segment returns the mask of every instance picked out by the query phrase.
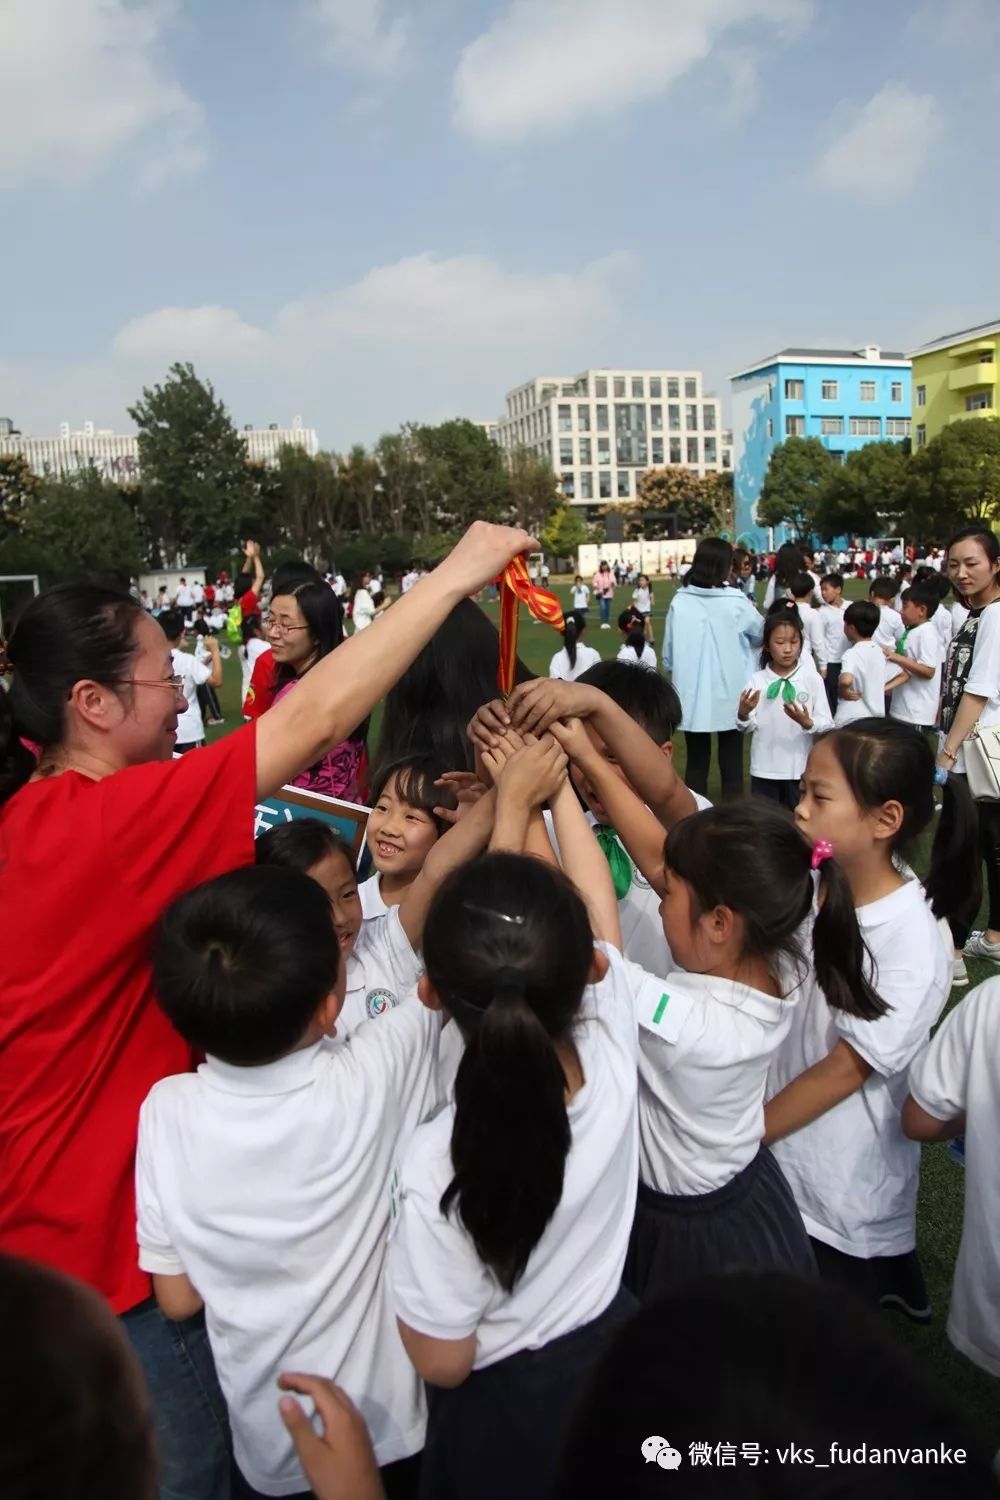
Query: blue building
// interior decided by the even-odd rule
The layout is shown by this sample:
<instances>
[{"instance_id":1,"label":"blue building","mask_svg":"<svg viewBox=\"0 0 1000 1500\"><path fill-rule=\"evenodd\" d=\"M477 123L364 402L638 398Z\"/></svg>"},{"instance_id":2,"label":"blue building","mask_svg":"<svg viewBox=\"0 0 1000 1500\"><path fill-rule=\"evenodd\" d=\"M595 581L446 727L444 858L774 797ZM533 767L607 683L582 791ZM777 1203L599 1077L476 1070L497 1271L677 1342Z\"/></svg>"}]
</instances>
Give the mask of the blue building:
<instances>
[{"instance_id":1,"label":"blue building","mask_svg":"<svg viewBox=\"0 0 1000 1500\"><path fill-rule=\"evenodd\" d=\"M731 376L733 399L733 459L736 538L761 550L773 540L770 531L757 523L756 508L772 451L789 436L817 437L842 463L848 453L872 441L909 438L911 421L911 366L904 354L883 352L877 345L854 350L786 349ZM774 546L786 539L783 527L773 533Z\"/></svg>"}]
</instances>

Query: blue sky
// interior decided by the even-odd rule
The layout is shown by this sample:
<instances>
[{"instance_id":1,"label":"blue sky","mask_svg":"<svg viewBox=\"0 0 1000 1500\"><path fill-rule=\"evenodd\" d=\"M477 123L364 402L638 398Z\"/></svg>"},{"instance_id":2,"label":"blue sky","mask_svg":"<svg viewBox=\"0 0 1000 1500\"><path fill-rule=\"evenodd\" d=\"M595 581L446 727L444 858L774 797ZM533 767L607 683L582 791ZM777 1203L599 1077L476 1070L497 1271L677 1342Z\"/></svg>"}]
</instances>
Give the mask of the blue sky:
<instances>
[{"instance_id":1,"label":"blue sky","mask_svg":"<svg viewBox=\"0 0 1000 1500\"><path fill-rule=\"evenodd\" d=\"M237 423L287 422L298 413L338 450L411 420L497 416L508 388L536 374L572 373L591 365L700 367L728 404L728 373L788 343L907 348L952 329L999 317L993 105L1000 80L1000 4L986 0L578 0L1 0L0 105L3 314L0 320L0 413L40 436L64 420L128 430L126 405L175 358L190 358L226 400Z\"/></svg>"}]
</instances>

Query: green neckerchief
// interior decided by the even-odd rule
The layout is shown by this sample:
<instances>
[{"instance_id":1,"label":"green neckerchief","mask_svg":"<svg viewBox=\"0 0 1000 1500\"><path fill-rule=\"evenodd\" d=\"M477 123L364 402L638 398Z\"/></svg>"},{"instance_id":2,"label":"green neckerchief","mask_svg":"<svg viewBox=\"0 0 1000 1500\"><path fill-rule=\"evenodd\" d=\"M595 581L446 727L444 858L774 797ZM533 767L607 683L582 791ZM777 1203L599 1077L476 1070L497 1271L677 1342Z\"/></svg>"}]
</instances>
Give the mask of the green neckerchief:
<instances>
[{"instance_id":1,"label":"green neckerchief","mask_svg":"<svg viewBox=\"0 0 1000 1500\"><path fill-rule=\"evenodd\" d=\"M797 666L786 678L777 677L775 681L769 685L766 691L766 699L773 700L780 695L785 703L790 704L795 703L797 699L796 689L792 684L792 679L799 668Z\"/></svg>"},{"instance_id":2,"label":"green neckerchief","mask_svg":"<svg viewBox=\"0 0 1000 1500\"><path fill-rule=\"evenodd\" d=\"M910 634L910 630L906 628L898 640L894 649L897 654L904 654L906 644Z\"/></svg>"},{"instance_id":3,"label":"green neckerchief","mask_svg":"<svg viewBox=\"0 0 1000 1500\"><path fill-rule=\"evenodd\" d=\"M597 825L594 830L598 841L608 863L617 900L622 900L632 884L633 865L629 856L621 844L614 829L608 826Z\"/></svg>"}]
</instances>

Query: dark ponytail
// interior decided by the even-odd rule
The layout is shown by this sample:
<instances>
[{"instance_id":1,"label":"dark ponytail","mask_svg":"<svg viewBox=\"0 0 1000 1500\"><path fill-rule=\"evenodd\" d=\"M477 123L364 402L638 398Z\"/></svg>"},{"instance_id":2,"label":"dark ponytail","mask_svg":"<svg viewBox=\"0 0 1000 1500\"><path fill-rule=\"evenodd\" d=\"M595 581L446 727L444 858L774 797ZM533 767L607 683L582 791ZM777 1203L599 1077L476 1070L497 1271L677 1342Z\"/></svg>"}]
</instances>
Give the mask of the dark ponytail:
<instances>
[{"instance_id":1,"label":"dark ponytail","mask_svg":"<svg viewBox=\"0 0 1000 1500\"><path fill-rule=\"evenodd\" d=\"M828 732L817 738L829 741L854 798L861 807L871 811L893 800L902 806L903 818L891 850L899 860L910 862L917 841L934 817L935 758L926 738L913 726L888 718L866 718ZM963 776L949 775L932 846L930 866L923 882L934 916L962 921L974 915L980 903L981 871L976 807Z\"/></svg>"},{"instance_id":2,"label":"dark ponytail","mask_svg":"<svg viewBox=\"0 0 1000 1500\"><path fill-rule=\"evenodd\" d=\"M801 929L813 909L814 889L811 846L785 812L763 801L749 799L708 809L684 819L674 827L665 843L665 866L690 887L694 914L722 905L729 908L742 919L747 956L791 959L802 983L810 967L801 945ZM833 859L827 859L820 865L824 902L813 924L813 969L829 1005L863 1019L874 1019L887 1010L867 979L872 965L860 929L846 876Z\"/></svg>"},{"instance_id":3,"label":"dark ponytail","mask_svg":"<svg viewBox=\"0 0 1000 1500\"><path fill-rule=\"evenodd\" d=\"M571 670L576 668L577 642L579 631L579 625L578 616L573 612L564 615L564 644Z\"/></svg>"},{"instance_id":4,"label":"dark ponytail","mask_svg":"<svg viewBox=\"0 0 1000 1500\"><path fill-rule=\"evenodd\" d=\"M479 1255L506 1291L512 1291L559 1203L571 1136L565 1101L566 1079L555 1044L570 1039L590 970L594 944L585 905L566 877L549 865L527 857L499 853L484 856L450 875L435 897L426 921L423 947L428 979L464 1036L465 1048L456 1079L451 1155L454 1175L439 1204L445 1215L454 1206Z\"/></svg>"},{"instance_id":5,"label":"dark ponytail","mask_svg":"<svg viewBox=\"0 0 1000 1500\"><path fill-rule=\"evenodd\" d=\"M632 606L621 613L618 620L619 629L626 633L625 646L630 646L634 649L637 659L641 662L643 652L647 643L645 635L644 622Z\"/></svg>"},{"instance_id":6,"label":"dark ponytail","mask_svg":"<svg viewBox=\"0 0 1000 1500\"><path fill-rule=\"evenodd\" d=\"M135 627L146 611L128 595L96 584L61 584L41 593L25 607L10 637L7 654L13 674L8 692L0 692L0 805L30 778L37 762L21 742L22 738L47 748L62 742L66 702L75 683L89 679L106 686L117 686L127 679L136 650Z\"/></svg>"}]
</instances>

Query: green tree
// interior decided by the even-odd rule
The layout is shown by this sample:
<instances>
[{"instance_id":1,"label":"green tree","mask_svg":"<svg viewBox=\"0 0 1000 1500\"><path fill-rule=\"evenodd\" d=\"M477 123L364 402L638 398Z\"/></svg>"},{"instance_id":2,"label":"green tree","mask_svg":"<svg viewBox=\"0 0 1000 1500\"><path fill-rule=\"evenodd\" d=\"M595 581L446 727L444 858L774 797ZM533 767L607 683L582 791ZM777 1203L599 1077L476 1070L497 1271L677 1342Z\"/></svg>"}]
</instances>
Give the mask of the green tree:
<instances>
[{"instance_id":1,"label":"green tree","mask_svg":"<svg viewBox=\"0 0 1000 1500\"><path fill-rule=\"evenodd\" d=\"M895 534L907 502L910 459L905 445L888 441L870 443L848 454L844 464L834 466L822 484L814 513L814 529L819 536L829 541L839 535L875 536Z\"/></svg>"},{"instance_id":2,"label":"green tree","mask_svg":"<svg viewBox=\"0 0 1000 1500\"><path fill-rule=\"evenodd\" d=\"M245 444L210 383L200 380L190 363L174 363L163 384L144 389L140 400L128 411L137 428L145 523L167 565L177 563L181 557L210 566L228 558L241 539L254 534L261 515L259 490L248 465Z\"/></svg>"},{"instance_id":3,"label":"green tree","mask_svg":"<svg viewBox=\"0 0 1000 1500\"><path fill-rule=\"evenodd\" d=\"M813 532L820 492L837 463L818 438L790 437L776 447L772 454L757 506L757 520L763 526L788 525L802 536L809 536Z\"/></svg>"},{"instance_id":4,"label":"green tree","mask_svg":"<svg viewBox=\"0 0 1000 1500\"><path fill-rule=\"evenodd\" d=\"M312 457L299 446L283 445L279 450L277 466L270 474L275 491L275 504L285 537L297 557L317 562L324 558L331 561L343 534L346 496L338 465L329 453L322 452Z\"/></svg>"},{"instance_id":5,"label":"green tree","mask_svg":"<svg viewBox=\"0 0 1000 1500\"><path fill-rule=\"evenodd\" d=\"M509 523L523 528L538 537L561 506L562 497L557 478L548 461L527 449L521 448L511 453L509 465L510 510Z\"/></svg>"},{"instance_id":6,"label":"green tree","mask_svg":"<svg viewBox=\"0 0 1000 1500\"><path fill-rule=\"evenodd\" d=\"M47 583L70 577L112 580L125 586L142 568L142 550L138 526L127 499L113 482L103 479L93 467L62 478L43 480L24 511L22 535L44 561L39 570Z\"/></svg>"},{"instance_id":7,"label":"green tree","mask_svg":"<svg viewBox=\"0 0 1000 1500\"><path fill-rule=\"evenodd\" d=\"M693 471L678 465L646 471L639 486L639 509L647 513L640 533L652 540L669 534L672 524L675 536L703 535L717 530L723 521L718 508L720 500L725 503L725 492L714 483L715 476L703 478Z\"/></svg>"},{"instance_id":8,"label":"green tree","mask_svg":"<svg viewBox=\"0 0 1000 1500\"><path fill-rule=\"evenodd\" d=\"M511 483L501 450L489 438L482 428L465 419L453 419L433 427L423 426L417 429L422 452L431 466L431 477L437 489L434 525L442 529L462 529L475 519L500 520L509 513L511 498Z\"/></svg>"},{"instance_id":9,"label":"green tree","mask_svg":"<svg viewBox=\"0 0 1000 1500\"><path fill-rule=\"evenodd\" d=\"M24 513L38 489L39 481L22 455L18 454L0 455L0 538L21 528Z\"/></svg>"},{"instance_id":10,"label":"green tree","mask_svg":"<svg viewBox=\"0 0 1000 1500\"><path fill-rule=\"evenodd\" d=\"M575 559L578 547L588 540L589 533L587 524L577 510L565 505L556 510L541 534L540 540L545 553L558 558Z\"/></svg>"},{"instance_id":11,"label":"green tree","mask_svg":"<svg viewBox=\"0 0 1000 1500\"><path fill-rule=\"evenodd\" d=\"M925 541L940 541L965 520L980 520L991 526L1000 522L1000 420L993 418L972 418L950 423L926 447L915 452L910 472L903 523L907 532Z\"/></svg>"},{"instance_id":12,"label":"green tree","mask_svg":"<svg viewBox=\"0 0 1000 1500\"><path fill-rule=\"evenodd\" d=\"M339 459L339 479L343 490L346 514L349 526L366 535L374 534L379 528L377 514L381 472L377 458L361 444L355 444L346 458Z\"/></svg>"}]
</instances>

